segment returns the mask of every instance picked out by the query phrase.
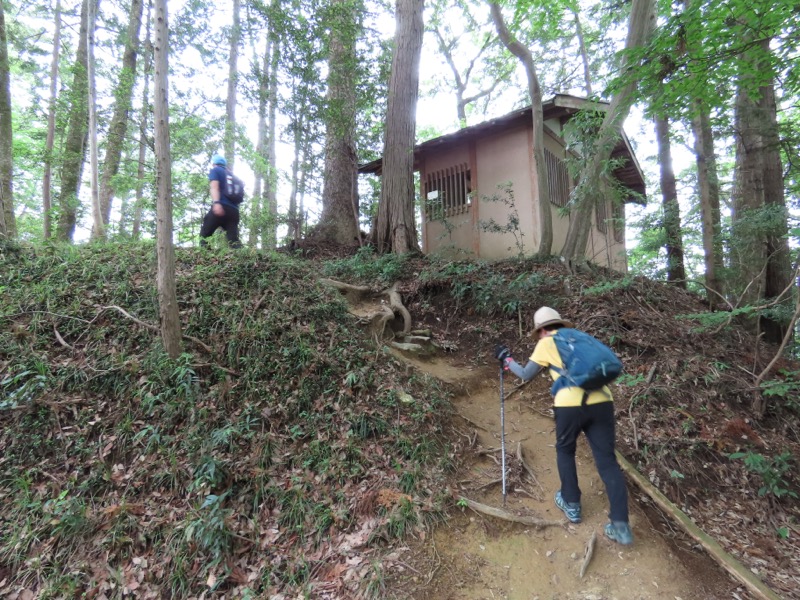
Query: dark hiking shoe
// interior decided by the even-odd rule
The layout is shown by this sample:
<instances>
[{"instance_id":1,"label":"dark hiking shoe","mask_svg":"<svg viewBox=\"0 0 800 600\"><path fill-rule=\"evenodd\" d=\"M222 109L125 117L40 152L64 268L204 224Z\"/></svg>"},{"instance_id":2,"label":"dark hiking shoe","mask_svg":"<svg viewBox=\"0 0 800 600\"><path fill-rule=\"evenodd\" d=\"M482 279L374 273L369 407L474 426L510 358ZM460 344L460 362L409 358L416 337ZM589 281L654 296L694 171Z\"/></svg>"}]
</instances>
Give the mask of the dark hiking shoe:
<instances>
[{"instance_id":1,"label":"dark hiking shoe","mask_svg":"<svg viewBox=\"0 0 800 600\"><path fill-rule=\"evenodd\" d=\"M631 545L633 542L633 536L632 531L628 523L624 522L610 522L605 527L605 534L611 540L623 545Z\"/></svg>"},{"instance_id":2,"label":"dark hiking shoe","mask_svg":"<svg viewBox=\"0 0 800 600\"><path fill-rule=\"evenodd\" d=\"M580 503L570 503L565 501L562 496L560 490L555 493L555 503L557 507L563 511L569 521L573 523L581 523L581 507Z\"/></svg>"}]
</instances>

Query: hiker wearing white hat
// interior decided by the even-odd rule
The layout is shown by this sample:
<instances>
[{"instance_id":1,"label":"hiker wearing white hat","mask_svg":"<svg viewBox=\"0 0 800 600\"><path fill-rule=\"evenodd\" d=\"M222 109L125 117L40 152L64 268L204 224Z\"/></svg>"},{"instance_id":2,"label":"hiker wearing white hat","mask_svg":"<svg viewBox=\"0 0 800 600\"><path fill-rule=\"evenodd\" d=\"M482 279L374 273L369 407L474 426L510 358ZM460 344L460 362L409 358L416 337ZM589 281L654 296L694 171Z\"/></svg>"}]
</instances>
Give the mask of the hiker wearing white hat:
<instances>
[{"instance_id":1,"label":"hiker wearing white hat","mask_svg":"<svg viewBox=\"0 0 800 600\"><path fill-rule=\"evenodd\" d=\"M528 382L545 368L549 369L553 382L554 413L556 425L556 442L557 464L561 485L555 496L555 503L573 524L581 521L581 491L579 486L575 457L577 439L581 432L585 433L593 454L597 470L605 486L610 506L609 519L604 531L610 539L624 545L632 544L633 536L629 523L627 491L625 480L615 456L615 424L612 394L607 386L621 371L622 366L613 351L590 335L573 328L573 324L550 307L540 307L534 315L534 332L539 338L528 363L523 367L511 358L507 346L497 346L495 357L502 361L504 368Z\"/></svg>"}]
</instances>

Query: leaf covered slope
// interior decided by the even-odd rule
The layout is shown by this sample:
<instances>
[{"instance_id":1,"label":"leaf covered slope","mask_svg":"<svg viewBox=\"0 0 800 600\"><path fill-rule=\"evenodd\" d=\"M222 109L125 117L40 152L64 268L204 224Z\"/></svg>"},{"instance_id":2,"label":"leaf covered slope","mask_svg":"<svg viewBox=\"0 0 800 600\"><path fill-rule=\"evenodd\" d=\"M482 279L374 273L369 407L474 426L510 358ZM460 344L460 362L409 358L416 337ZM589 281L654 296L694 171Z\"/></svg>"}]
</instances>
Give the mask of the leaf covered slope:
<instances>
[{"instance_id":1,"label":"leaf covered slope","mask_svg":"<svg viewBox=\"0 0 800 600\"><path fill-rule=\"evenodd\" d=\"M418 526L437 511L449 457L440 435L448 394L433 380L409 373L365 338L337 292L319 285L313 264L281 256L177 250L177 285L186 354L172 362L159 342L153 247L88 248L34 251L0 248L0 269L3 273L0 342L0 577L3 595L32 593L41 599L100 593L108 597L185 597L196 595L271 596L313 590L317 597L352 597L358 590L375 592L383 582L380 565L373 550Z\"/></svg>"}]
</instances>

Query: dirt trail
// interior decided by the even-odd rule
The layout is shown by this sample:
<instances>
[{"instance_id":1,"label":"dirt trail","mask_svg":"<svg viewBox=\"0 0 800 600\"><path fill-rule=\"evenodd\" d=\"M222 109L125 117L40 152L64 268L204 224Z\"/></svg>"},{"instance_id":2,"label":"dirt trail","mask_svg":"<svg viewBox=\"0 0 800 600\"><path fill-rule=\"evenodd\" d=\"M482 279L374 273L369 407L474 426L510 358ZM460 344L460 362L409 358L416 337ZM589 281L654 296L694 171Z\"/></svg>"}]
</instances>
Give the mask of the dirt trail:
<instances>
[{"instance_id":1,"label":"dirt trail","mask_svg":"<svg viewBox=\"0 0 800 600\"><path fill-rule=\"evenodd\" d=\"M507 523L464 509L418 544L413 544L404 559L410 569L392 587L417 600L548 599L555 600L712 599L749 598L749 594L728 577L703 551L694 551L633 485L629 485L632 526L636 543L626 549L606 539L602 529L607 520L607 503L602 483L596 472L588 445L582 437L578 447L578 468L583 497L583 523L537 531L518 524ZM555 465L554 428L550 413L549 382L541 377L515 392L519 379L509 375L505 379L506 449L510 468L518 468L507 496L506 510L523 511L551 521L564 518L552 501L559 484ZM477 434L476 449L500 448L499 373L490 365L470 368L442 358L423 361L405 358L416 367L462 390L454 400L455 428L466 444L467 436ZM500 478L499 454L477 454L467 462L467 472L458 473L458 490L466 497L494 507L502 507L501 484L484 485ZM525 460L535 473L539 486L520 478L519 463L513 459L518 443L522 444ZM583 578L579 577L586 547L594 531L597 535L593 557Z\"/></svg>"}]
</instances>

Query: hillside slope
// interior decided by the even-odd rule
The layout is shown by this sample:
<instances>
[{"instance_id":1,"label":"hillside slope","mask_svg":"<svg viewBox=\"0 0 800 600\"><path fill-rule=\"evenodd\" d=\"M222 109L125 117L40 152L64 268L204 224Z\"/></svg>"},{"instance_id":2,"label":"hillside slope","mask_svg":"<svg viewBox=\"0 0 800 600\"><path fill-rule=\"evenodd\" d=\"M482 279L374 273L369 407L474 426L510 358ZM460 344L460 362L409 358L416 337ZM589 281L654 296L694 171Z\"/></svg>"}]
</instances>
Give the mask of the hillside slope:
<instances>
[{"instance_id":1,"label":"hillside slope","mask_svg":"<svg viewBox=\"0 0 800 600\"><path fill-rule=\"evenodd\" d=\"M2 308L0 314L0 448L0 593L11 597L132 596L317 598L388 597L437 598L436 592L404 579L397 549L415 538L428 553L428 525L448 514L461 514L456 502L474 455L463 444L463 424L452 413L449 400L470 382L448 382L411 367L376 341L339 292L319 282L324 276L379 292L395 284L416 328L429 330L437 347L456 368L493 370L493 344L506 341L520 361L532 351L531 317L538 306L549 304L616 348L627 368L615 389L621 450L655 485L782 596L796 599L800 581L795 465L800 445L798 406L791 391L799 367L783 361L765 380L778 395L766 397L752 387L755 376L775 354L732 325L700 330L695 320L676 317L704 311L699 298L665 285L606 273L570 274L554 263L529 261L488 264L360 254L343 258L301 258L243 252L178 251L178 291L186 354L174 362L164 356L158 338L152 247L29 250L0 248ZM758 420L751 411L754 395L767 402L766 415ZM534 401L522 389L514 401L522 410Z\"/></svg>"}]
</instances>

